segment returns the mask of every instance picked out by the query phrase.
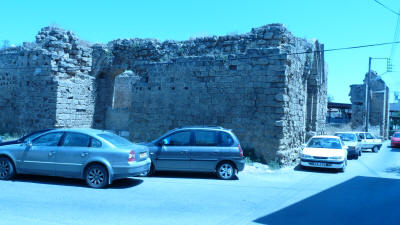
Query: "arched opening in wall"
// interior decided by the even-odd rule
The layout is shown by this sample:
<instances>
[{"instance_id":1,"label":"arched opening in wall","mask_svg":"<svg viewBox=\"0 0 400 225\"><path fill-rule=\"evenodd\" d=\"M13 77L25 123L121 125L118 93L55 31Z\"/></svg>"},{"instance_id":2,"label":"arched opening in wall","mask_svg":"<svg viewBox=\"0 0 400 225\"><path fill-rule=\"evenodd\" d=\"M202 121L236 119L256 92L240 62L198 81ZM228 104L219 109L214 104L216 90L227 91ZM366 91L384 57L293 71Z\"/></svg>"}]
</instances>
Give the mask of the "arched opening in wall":
<instances>
[{"instance_id":1,"label":"arched opening in wall","mask_svg":"<svg viewBox=\"0 0 400 225\"><path fill-rule=\"evenodd\" d=\"M125 71L125 72L115 77L115 78L112 103L112 109L128 109L131 107L132 103L132 84L136 81L137 77L132 71Z\"/></svg>"}]
</instances>

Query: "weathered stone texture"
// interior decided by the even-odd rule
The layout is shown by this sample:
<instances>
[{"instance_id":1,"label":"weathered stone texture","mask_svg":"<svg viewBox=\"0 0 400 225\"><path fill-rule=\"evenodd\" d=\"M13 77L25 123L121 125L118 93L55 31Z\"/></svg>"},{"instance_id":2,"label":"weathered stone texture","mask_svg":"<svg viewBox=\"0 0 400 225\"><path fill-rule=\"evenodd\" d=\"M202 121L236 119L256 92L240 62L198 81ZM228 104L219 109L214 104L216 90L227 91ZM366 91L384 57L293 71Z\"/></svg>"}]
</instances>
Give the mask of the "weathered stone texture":
<instances>
[{"instance_id":1,"label":"weathered stone texture","mask_svg":"<svg viewBox=\"0 0 400 225\"><path fill-rule=\"evenodd\" d=\"M369 108L370 108L369 123L370 126L378 126L380 130L378 134L384 138L388 138L389 104L389 90L384 81L378 76L376 72L372 71L371 73L370 88L370 98L371 100ZM355 128L365 127L366 118L367 110L367 96L368 73L367 73L364 80L364 84L354 85L349 86L351 89L349 95L351 96L352 108L352 127Z\"/></svg>"},{"instance_id":2,"label":"weathered stone texture","mask_svg":"<svg viewBox=\"0 0 400 225\"><path fill-rule=\"evenodd\" d=\"M298 149L306 139L308 133L322 133L325 125L327 78L323 54L323 45L315 41L309 41L293 36L282 24L272 24L254 29L247 34L208 37L179 42L174 40L161 42L151 39L114 40L106 45L96 44L89 47L77 39L74 33L57 28L43 28L30 48L15 49L6 51L14 51L19 70L9 71L7 67L12 52L7 52L5 58L0 60L0 75L3 79L5 88L14 90L20 79L20 89L29 90L28 85L21 80L22 74L26 74L28 80L38 82L34 87L39 97L32 97L29 102L34 105L41 104L42 94L50 99L45 107L32 108L31 112L43 115L43 109L47 109L46 120L31 115L38 125L34 128L51 126L64 127L91 127L121 131L129 131L130 138L135 141L148 141L175 127L186 125L218 125L233 129L245 149L254 149L257 157L261 160L267 162L275 160L282 164L292 164L298 157ZM22 111L25 101L19 106L11 107L16 101L18 93L4 95L0 102L0 107L8 107L4 112ZM7 118L1 128L18 130L20 123L30 116L22 116L20 120L13 115L3 113L0 118ZM36 68L29 64L36 63L38 68L42 68L43 79L50 84L43 85L33 74ZM41 52L36 60L29 58L35 51ZM24 51L28 53L23 57L18 56ZM21 95L20 102L28 99ZM49 88L44 91L37 91L40 88ZM18 80L14 85L13 77ZM29 69L29 73L22 72Z\"/></svg>"}]
</instances>

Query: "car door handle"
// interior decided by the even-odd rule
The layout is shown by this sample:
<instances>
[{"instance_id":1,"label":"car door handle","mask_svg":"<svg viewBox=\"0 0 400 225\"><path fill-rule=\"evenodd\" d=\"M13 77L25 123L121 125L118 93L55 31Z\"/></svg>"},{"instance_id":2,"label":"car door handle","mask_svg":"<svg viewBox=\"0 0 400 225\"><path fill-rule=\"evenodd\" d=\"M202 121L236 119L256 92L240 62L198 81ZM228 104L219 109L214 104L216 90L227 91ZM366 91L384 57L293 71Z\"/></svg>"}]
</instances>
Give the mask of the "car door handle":
<instances>
[{"instance_id":1,"label":"car door handle","mask_svg":"<svg viewBox=\"0 0 400 225\"><path fill-rule=\"evenodd\" d=\"M51 157L54 155L55 155L56 152L54 151L52 151L48 153L48 156Z\"/></svg>"},{"instance_id":2,"label":"car door handle","mask_svg":"<svg viewBox=\"0 0 400 225\"><path fill-rule=\"evenodd\" d=\"M87 152L83 152L82 154L81 152L81 157L85 157L89 154Z\"/></svg>"}]
</instances>

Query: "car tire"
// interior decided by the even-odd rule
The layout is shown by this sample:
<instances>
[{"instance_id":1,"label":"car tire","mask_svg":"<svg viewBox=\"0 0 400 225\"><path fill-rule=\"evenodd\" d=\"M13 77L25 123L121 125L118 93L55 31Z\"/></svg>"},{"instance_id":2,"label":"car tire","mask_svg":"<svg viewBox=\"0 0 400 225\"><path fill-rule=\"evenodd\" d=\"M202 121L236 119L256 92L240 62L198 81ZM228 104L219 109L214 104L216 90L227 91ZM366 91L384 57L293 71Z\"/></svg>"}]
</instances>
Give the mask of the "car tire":
<instances>
[{"instance_id":1,"label":"car tire","mask_svg":"<svg viewBox=\"0 0 400 225\"><path fill-rule=\"evenodd\" d=\"M374 146L372 149L373 152L377 153L379 150L378 146Z\"/></svg>"},{"instance_id":2,"label":"car tire","mask_svg":"<svg viewBox=\"0 0 400 225\"><path fill-rule=\"evenodd\" d=\"M232 163L230 162L223 162L219 164L218 164L216 172L217 176L221 179L226 180L230 180L234 178L236 174L236 169Z\"/></svg>"},{"instance_id":3,"label":"car tire","mask_svg":"<svg viewBox=\"0 0 400 225\"><path fill-rule=\"evenodd\" d=\"M13 164L9 158L5 157L0 157L0 180L8 180L12 179L15 175L15 169Z\"/></svg>"},{"instance_id":4,"label":"car tire","mask_svg":"<svg viewBox=\"0 0 400 225\"><path fill-rule=\"evenodd\" d=\"M88 186L92 187L93 188L103 188L107 186L108 182L108 173L105 167L101 165L97 164L93 164L88 167L85 172L85 180Z\"/></svg>"},{"instance_id":5,"label":"car tire","mask_svg":"<svg viewBox=\"0 0 400 225\"><path fill-rule=\"evenodd\" d=\"M140 175L140 176L144 177L148 177L153 175L155 172L153 163L151 163L150 169L146 172Z\"/></svg>"},{"instance_id":6,"label":"car tire","mask_svg":"<svg viewBox=\"0 0 400 225\"><path fill-rule=\"evenodd\" d=\"M362 150L360 149L358 154L359 154L360 157L362 154Z\"/></svg>"},{"instance_id":7,"label":"car tire","mask_svg":"<svg viewBox=\"0 0 400 225\"><path fill-rule=\"evenodd\" d=\"M359 157L359 152L358 154L356 154L352 157L357 160Z\"/></svg>"},{"instance_id":8,"label":"car tire","mask_svg":"<svg viewBox=\"0 0 400 225\"><path fill-rule=\"evenodd\" d=\"M347 168L347 160L346 160L343 167L341 169L340 167L340 172L345 172Z\"/></svg>"}]
</instances>

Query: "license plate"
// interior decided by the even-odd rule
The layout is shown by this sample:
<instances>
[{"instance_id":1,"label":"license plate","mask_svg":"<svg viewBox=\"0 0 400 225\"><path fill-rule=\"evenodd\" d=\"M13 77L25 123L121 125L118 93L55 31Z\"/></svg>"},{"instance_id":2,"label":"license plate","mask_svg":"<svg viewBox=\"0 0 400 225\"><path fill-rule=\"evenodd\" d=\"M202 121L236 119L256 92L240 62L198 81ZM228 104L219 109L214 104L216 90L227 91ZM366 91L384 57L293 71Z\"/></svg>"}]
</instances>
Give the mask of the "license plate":
<instances>
[{"instance_id":1,"label":"license plate","mask_svg":"<svg viewBox=\"0 0 400 225\"><path fill-rule=\"evenodd\" d=\"M324 163L316 162L314 163L310 163L311 165L318 166L330 166L330 164Z\"/></svg>"},{"instance_id":2,"label":"license plate","mask_svg":"<svg viewBox=\"0 0 400 225\"><path fill-rule=\"evenodd\" d=\"M142 158L146 158L147 157L147 153L145 152L141 153L140 152L140 156L141 160Z\"/></svg>"}]
</instances>

